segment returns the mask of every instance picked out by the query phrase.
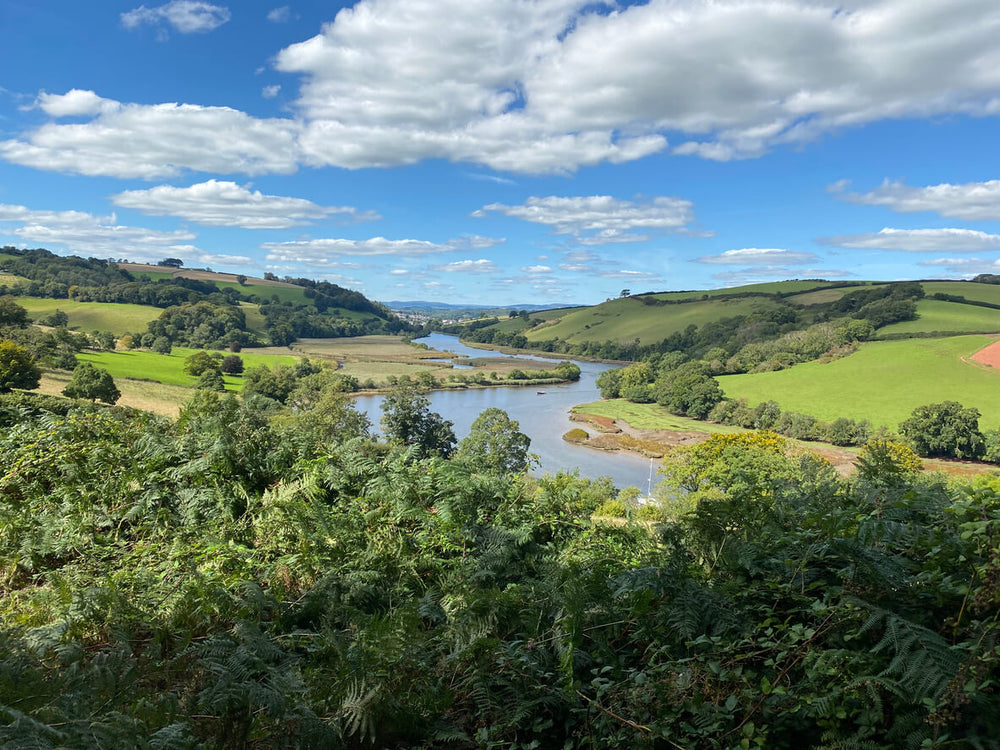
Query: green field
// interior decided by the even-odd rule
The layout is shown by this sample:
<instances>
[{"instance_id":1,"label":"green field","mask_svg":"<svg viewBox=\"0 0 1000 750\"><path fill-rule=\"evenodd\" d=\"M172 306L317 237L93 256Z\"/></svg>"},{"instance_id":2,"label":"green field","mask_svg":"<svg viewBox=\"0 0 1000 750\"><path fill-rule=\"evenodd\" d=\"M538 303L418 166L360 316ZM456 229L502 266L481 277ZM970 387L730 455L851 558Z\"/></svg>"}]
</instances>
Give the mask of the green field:
<instances>
[{"instance_id":1,"label":"green field","mask_svg":"<svg viewBox=\"0 0 1000 750\"><path fill-rule=\"evenodd\" d=\"M699 300L681 304L656 306L644 304L637 298L622 298L596 306L570 312L554 323L538 327L524 333L529 341L545 341L557 338L572 343L612 341L625 343L638 339L641 344L655 343L674 333L681 332L690 325L699 326L726 318L774 308L777 303L767 297L749 297L736 299L716 300Z\"/></svg>"},{"instance_id":2,"label":"green field","mask_svg":"<svg viewBox=\"0 0 1000 750\"><path fill-rule=\"evenodd\" d=\"M94 302L80 302L64 299L52 299L29 297L17 297L16 302L27 310L30 318L35 319L47 316L58 309L66 313L69 320L68 327L89 333L96 330L108 331L117 336L129 332L145 332L148 322L157 318L163 310L150 306Z\"/></svg>"},{"instance_id":3,"label":"green field","mask_svg":"<svg viewBox=\"0 0 1000 750\"><path fill-rule=\"evenodd\" d=\"M795 294L824 288L833 284L842 283L835 281L809 281L789 280L791 281L767 282L708 290L700 290L656 293L649 296L659 299L678 300L695 300L729 295L752 294Z\"/></svg>"},{"instance_id":4,"label":"green field","mask_svg":"<svg viewBox=\"0 0 1000 750\"><path fill-rule=\"evenodd\" d=\"M927 297L937 293L961 296L970 301L977 301L1000 305L1000 285L978 283L966 281L941 281L937 282L924 282L922 285Z\"/></svg>"},{"instance_id":5,"label":"green field","mask_svg":"<svg viewBox=\"0 0 1000 750\"><path fill-rule=\"evenodd\" d=\"M929 299L923 299L916 302L918 316L916 320L899 322L880 328L877 333L878 338L902 334L909 335L921 333L1000 333L1000 310L953 302Z\"/></svg>"},{"instance_id":6,"label":"green field","mask_svg":"<svg viewBox=\"0 0 1000 750\"><path fill-rule=\"evenodd\" d=\"M86 352L78 355L79 360L92 363L109 371L115 379L121 378L152 381L169 385L193 387L198 380L184 371L185 358L200 350L176 347L167 355L144 351ZM291 355L259 354L245 351L239 354L246 368L264 364L272 367L276 364L294 365L300 359ZM225 381L229 390L240 390L243 378L226 376Z\"/></svg>"},{"instance_id":7,"label":"green field","mask_svg":"<svg viewBox=\"0 0 1000 750\"><path fill-rule=\"evenodd\" d=\"M846 294L858 288L856 287L842 287L844 288L821 289L794 295L787 298L788 302L798 305L807 306L830 303L838 300Z\"/></svg>"},{"instance_id":8,"label":"green field","mask_svg":"<svg viewBox=\"0 0 1000 750\"><path fill-rule=\"evenodd\" d=\"M983 429L1000 427L1000 371L963 360L994 341L995 337L972 335L931 339L915 339L865 343L851 356L827 363L807 362L782 371L717 377L721 387L729 398L745 398L752 405L768 400L776 401L782 409L809 414L823 420L832 420L841 417L863 419L895 429L917 406L951 400L979 409L982 414L980 425Z\"/></svg>"}]
</instances>

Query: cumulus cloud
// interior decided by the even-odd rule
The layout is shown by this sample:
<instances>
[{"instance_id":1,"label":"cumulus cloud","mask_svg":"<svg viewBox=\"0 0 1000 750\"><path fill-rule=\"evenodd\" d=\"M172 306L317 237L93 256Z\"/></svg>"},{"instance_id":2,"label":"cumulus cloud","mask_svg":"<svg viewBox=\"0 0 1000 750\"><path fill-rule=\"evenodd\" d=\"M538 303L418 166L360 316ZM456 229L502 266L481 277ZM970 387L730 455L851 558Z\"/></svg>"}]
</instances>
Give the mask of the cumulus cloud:
<instances>
[{"instance_id":1,"label":"cumulus cloud","mask_svg":"<svg viewBox=\"0 0 1000 750\"><path fill-rule=\"evenodd\" d=\"M608 196L550 197L532 197L520 205L490 204L472 213L471 216L482 218L493 212L550 227L556 234L571 235L581 244L592 245L646 241L650 236L649 232L684 231L694 217L691 201L670 197L659 197L638 201L621 200Z\"/></svg>"},{"instance_id":2,"label":"cumulus cloud","mask_svg":"<svg viewBox=\"0 0 1000 750\"><path fill-rule=\"evenodd\" d=\"M278 69L307 76L298 105L314 126L313 157L336 164L365 159L403 163L430 155L476 161L512 171L562 171L589 163L635 159L666 147L668 134L681 136L676 151L719 160L759 155L777 144L805 141L832 130L884 119L954 112L989 114L999 111L995 39L1000 27L1000 15L993 0L927 0L918 4L886 0L855 4L750 0L737 3L687 3L659 0L596 14L585 0L537 4L508 0L378 0L342 10L320 35L280 52ZM360 133L366 127L375 129L370 138L337 144L323 135Z\"/></svg>"},{"instance_id":3,"label":"cumulus cloud","mask_svg":"<svg viewBox=\"0 0 1000 750\"><path fill-rule=\"evenodd\" d=\"M124 28L133 29L143 25L158 26L165 23L181 33L203 33L211 31L229 21L231 17L228 8L196 0L173 0L161 6L148 8L144 5L120 15Z\"/></svg>"},{"instance_id":4,"label":"cumulus cloud","mask_svg":"<svg viewBox=\"0 0 1000 750\"><path fill-rule=\"evenodd\" d=\"M376 220L382 217L371 211L360 211L353 207L321 206L305 199L264 194L233 182L210 180L184 188L162 185L146 190L125 191L111 197L112 202L119 207L133 209L149 215L174 216L208 226L230 226L251 229L280 229L309 224L317 220L332 219L350 222Z\"/></svg>"},{"instance_id":5,"label":"cumulus cloud","mask_svg":"<svg viewBox=\"0 0 1000 750\"><path fill-rule=\"evenodd\" d=\"M550 266L542 265L535 265L533 266L523 267L519 270L523 273L535 275L542 274L549 274L553 272L553 270Z\"/></svg>"},{"instance_id":6,"label":"cumulus cloud","mask_svg":"<svg viewBox=\"0 0 1000 750\"><path fill-rule=\"evenodd\" d=\"M848 234L816 239L817 243L846 248L888 250L897 250L911 252L978 252L1000 249L1000 235L990 234L981 231L957 228L923 229L908 230L904 229L884 228L876 233Z\"/></svg>"},{"instance_id":7,"label":"cumulus cloud","mask_svg":"<svg viewBox=\"0 0 1000 750\"><path fill-rule=\"evenodd\" d=\"M834 0L741 0L737 3L657 0L626 6L581 0L362 0L340 12L318 35L280 50L274 59L277 70L302 77L293 119L260 121L238 112L229 115L225 126L185 113L183 134L224 147L228 138L251 153L228 153L223 173L291 170L298 164L352 168L401 165L437 158L523 173L569 173L583 166L640 159L673 146L673 152L720 160L754 157L783 144L801 144L833 131L885 120L951 114L1000 115L1000 65L995 40L1000 34L1000 9L995 0L870 0L845 4ZM79 130L40 128L0 145L0 156L39 168L128 177L175 174L181 168L210 171L219 164L205 155L194 156L158 112L154 104L127 118L102 112ZM157 22L185 31L207 31L228 19L228 9L207 3L177 0L156 8L140 7L122 16L125 25ZM164 136L160 145L148 138L149 119ZM126 146L124 158L109 158L109 144ZM258 146L275 157L262 158Z\"/></svg>"},{"instance_id":8,"label":"cumulus cloud","mask_svg":"<svg viewBox=\"0 0 1000 750\"><path fill-rule=\"evenodd\" d=\"M92 116L116 111L120 106L118 102L100 97L94 91L73 89L64 94L60 95L41 92L37 97L36 106L49 115L56 118L74 116Z\"/></svg>"},{"instance_id":9,"label":"cumulus cloud","mask_svg":"<svg viewBox=\"0 0 1000 750\"><path fill-rule=\"evenodd\" d=\"M275 98L280 91L281 87L280 85L270 85L263 87L261 94L263 98L268 99Z\"/></svg>"},{"instance_id":10,"label":"cumulus cloud","mask_svg":"<svg viewBox=\"0 0 1000 750\"><path fill-rule=\"evenodd\" d=\"M473 260L467 259L446 264L433 266L432 271L468 273L496 273L500 270L493 261L486 259Z\"/></svg>"},{"instance_id":11,"label":"cumulus cloud","mask_svg":"<svg viewBox=\"0 0 1000 750\"><path fill-rule=\"evenodd\" d=\"M745 248L728 250L718 255L700 257L695 259L695 262L712 264L735 265L767 265L772 266L776 264L808 264L819 259L814 253L793 251L785 249L777 249Z\"/></svg>"},{"instance_id":12,"label":"cumulus cloud","mask_svg":"<svg viewBox=\"0 0 1000 750\"><path fill-rule=\"evenodd\" d=\"M360 240L333 238L312 239L286 242L264 243L259 246L268 251L267 260L298 263L314 266L326 266L333 262L330 256L360 256L364 257L379 256L413 257L480 248L486 246L488 241L495 245L504 240L478 237L460 238L441 244L415 239L391 240L381 237Z\"/></svg>"},{"instance_id":13,"label":"cumulus cloud","mask_svg":"<svg viewBox=\"0 0 1000 750\"><path fill-rule=\"evenodd\" d=\"M20 205L0 204L0 234L5 223L14 225L9 234L28 244L53 248L65 248L68 252L85 257L126 257L138 261L153 261L168 256L179 257L189 264L240 266L256 265L251 258L244 256L210 254L191 244L197 235L188 231L162 231L118 224L115 215L103 217L80 211L59 211L33 210Z\"/></svg>"},{"instance_id":14,"label":"cumulus cloud","mask_svg":"<svg viewBox=\"0 0 1000 750\"><path fill-rule=\"evenodd\" d=\"M67 124L48 123L33 131L27 140L0 141L0 156L10 162L41 169L98 176L149 179L173 177L185 170L230 174L292 173L297 169L298 149L295 141L300 127L289 119L257 119L232 108L170 103L154 105L123 104L102 98L102 112L92 122ZM94 102L96 96L80 96L94 92L76 92L74 100Z\"/></svg>"},{"instance_id":15,"label":"cumulus cloud","mask_svg":"<svg viewBox=\"0 0 1000 750\"><path fill-rule=\"evenodd\" d=\"M922 187L908 186L901 182L887 180L869 193L843 192L841 198L852 203L887 207L896 212L907 213L930 211L945 217L967 220L1000 220L1000 180L959 184L945 183Z\"/></svg>"}]
</instances>

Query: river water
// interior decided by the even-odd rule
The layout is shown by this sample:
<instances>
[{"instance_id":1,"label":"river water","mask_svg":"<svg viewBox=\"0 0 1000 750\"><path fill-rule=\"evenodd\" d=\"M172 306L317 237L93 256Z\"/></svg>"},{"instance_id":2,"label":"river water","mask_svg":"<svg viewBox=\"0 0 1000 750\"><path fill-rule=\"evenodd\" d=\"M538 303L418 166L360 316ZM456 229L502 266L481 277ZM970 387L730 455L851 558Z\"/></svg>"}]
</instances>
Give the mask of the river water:
<instances>
[{"instance_id":1,"label":"river water","mask_svg":"<svg viewBox=\"0 0 1000 750\"><path fill-rule=\"evenodd\" d=\"M609 475L618 488L633 485L646 492L650 471L650 460L624 454L610 453L574 445L562 440L562 435L577 425L569 420L569 410L574 405L598 400L600 395L595 383L597 376L612 365L580 361L581 379L574 383L533 387L494 387L459 390L433 391L428 396L432 409L453 422L453 429L460 440L467 435L473 421L483 410L492 407L503 409L514 420L518 420L520 430L531 438L530 451L538 455L540 460L535 473L554 473L559 470L578 470L580 476L595 478ZM474 357L510 356L532 362L542 358L517 355L506 355L497 351L471 348L463 344L455 336L432 334L418 340L433 349ZM366 413L377 430L381 417L381 396L364 396L356 399L357 408Z\"/></svg>"}]
</instances>

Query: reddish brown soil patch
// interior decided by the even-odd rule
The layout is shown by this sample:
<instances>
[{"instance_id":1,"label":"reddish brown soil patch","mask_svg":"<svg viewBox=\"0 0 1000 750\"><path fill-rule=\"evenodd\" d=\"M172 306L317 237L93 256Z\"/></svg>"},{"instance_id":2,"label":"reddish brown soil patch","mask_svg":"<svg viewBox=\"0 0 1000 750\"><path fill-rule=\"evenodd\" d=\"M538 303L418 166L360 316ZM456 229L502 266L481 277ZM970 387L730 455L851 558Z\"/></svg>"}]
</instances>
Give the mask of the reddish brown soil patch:
<instances>
[{"instance_id":1,"label":"reddish brown soil patch","mask_svg":"<svg viewBox=\"0 0 1000 750\"><path fill-rule=\"evenodd\" d=\"M975 353L971 356L972 360L995 368L1000 369L1000 341L996 341Z\"/></svg>"}]
</instances>

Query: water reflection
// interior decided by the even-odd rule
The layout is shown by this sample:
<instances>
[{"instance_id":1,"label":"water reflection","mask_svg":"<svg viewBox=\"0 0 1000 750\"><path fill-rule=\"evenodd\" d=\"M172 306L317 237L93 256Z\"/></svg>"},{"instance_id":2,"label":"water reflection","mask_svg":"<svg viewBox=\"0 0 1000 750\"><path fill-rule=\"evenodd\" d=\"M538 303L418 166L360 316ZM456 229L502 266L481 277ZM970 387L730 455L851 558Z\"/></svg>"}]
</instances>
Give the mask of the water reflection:
<instances>
[{"instance_id":1,"label":"water reflection","mask_svg":"<svg viewBox=\"0 0 1000 750\"><path fill-rule=\"evenodd\" d=\"M610 453L572 445L562 440L562 435L575 425L569 419L569 409L574 405L599 399L600 395L595 383L596 377L612 365L588 362L577 362L581 369L581 379L575 383L544 386L544 394L539 395L537 387L495 387L479 389L435 391L429 395L432 409L454 423L454 430L459 439L467 435L473 420L484 410L491 407L501 408L519 423L521 431L531 438L531 451L540 457L539 473L578 469L581 476L591 477L610 476L618 488L634 484L645 492L648 483L649 461L639 457ZM496 351L476 349L464 345L455 337L442 334L432 334L418 340L434 349L479 357L509 356L530 361L552 361L544 358L504 354ZM366 412L377 430L381 417L381 396L367 396L357 398L357 408Z\"/></svg>"}]
</instances>

